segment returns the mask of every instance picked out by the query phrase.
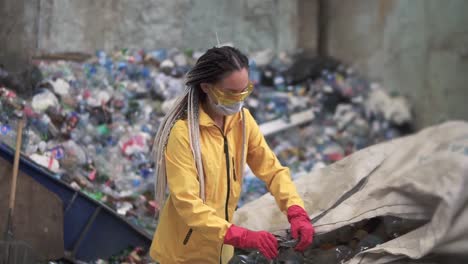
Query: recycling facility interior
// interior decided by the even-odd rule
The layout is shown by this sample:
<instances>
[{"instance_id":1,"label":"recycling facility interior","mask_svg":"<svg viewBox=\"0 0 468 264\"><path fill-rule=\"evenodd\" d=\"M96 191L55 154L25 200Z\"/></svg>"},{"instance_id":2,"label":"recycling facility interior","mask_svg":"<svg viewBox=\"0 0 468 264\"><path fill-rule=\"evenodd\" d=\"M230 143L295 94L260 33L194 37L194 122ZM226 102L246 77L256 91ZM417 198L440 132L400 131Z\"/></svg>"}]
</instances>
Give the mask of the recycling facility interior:
<instances>
[{"instance_id":1,"label":"recycling facility interior","mask_svg":"<svg viewBox=\"0 0 468 264\"><path fill-rule=\"evenodd\" d=\"M468 73L468 2L461 0L440 1L434 0L360 0L356 1L330 0L254 0L232 1L146 0L137 2L109 0L96 1L5 0L0 2L0 140L12 146L15 141L15 107L22 106L28 121L24 136L23 154L54 173L55 177L112 208L119 214L150 232L157 226L153 216L158 206L152 201L153 163L150 153L151 143L159 123L171 101L184 89L183 76L205 49L221 43L230 43L250 55L250 77L256 84L255 91L246 102L266 136L268 142L283 164L291 168L293 179L334 162L362 148L411 133L442 121L458 119L467 120ZM240 206L266 193L265 186L249 172L245 178Z\"/></svg>"}]
</instances>

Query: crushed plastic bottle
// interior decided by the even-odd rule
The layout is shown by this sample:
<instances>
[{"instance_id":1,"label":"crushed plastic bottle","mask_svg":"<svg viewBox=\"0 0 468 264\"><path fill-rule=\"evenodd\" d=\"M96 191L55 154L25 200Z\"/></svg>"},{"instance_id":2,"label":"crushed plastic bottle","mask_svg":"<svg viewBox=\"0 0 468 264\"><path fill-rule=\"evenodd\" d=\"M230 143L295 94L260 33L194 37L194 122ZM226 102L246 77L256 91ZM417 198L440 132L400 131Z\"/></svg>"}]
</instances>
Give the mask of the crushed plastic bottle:
<instances>
[{"instance_id":1,"label":"crushed plastic bottle","mask_svg":"<svg viewBox=\"0 0 468 264\"><path fill-rule=\"evenodd\" d=\"M31 103L32 107L35 111L42 112L46 111L49 107L57 107L59 104L57 97L51 92L48 90L42 90L40 93L34 96Z\"/></svg>"}]
</instances>

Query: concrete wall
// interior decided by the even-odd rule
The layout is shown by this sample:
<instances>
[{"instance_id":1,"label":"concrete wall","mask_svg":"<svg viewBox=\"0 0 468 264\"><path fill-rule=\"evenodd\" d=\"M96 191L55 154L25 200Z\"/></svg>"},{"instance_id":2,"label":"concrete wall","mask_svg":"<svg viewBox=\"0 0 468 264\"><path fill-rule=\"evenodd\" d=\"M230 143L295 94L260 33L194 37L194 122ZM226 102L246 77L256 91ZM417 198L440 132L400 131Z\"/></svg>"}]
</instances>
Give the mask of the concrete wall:
<instances>
[{"instance_id":1,"label":"concrete wall","mask_svg":"<svg viewBox=\"0 0 468 264\"><path fill-rule=\"evenodd\" d=\"M37 46L36 31L37 33L37 3L34 1L22 0L8 1L2 0L0 3L0 64L8 64L9 71L18 72L23 71L25 65L33 54Z\"/></svg>"},{"instance_id":2,"label":"concrete wall","mask_svg":"<svg viewBox=\"0 0 468 264\"><path fill-rule=\"evenodd\" d=\"M388 90L398 92L409 97L414 107L417 128L437 123L449 119L468 119L468 15L468 1L460 0L441 1L437 0L356 0L351 1L337 0L329 0L327 8L327 45L328 53L352 64L363 73L372 79L382 81Z\"/></svg>"},{"instance_id":3,"label":"concrete wall","mask_svg":"<svg viewBox=\"0 0 468 264\"><path fill-rule=\"evenodd\" d=\"M39 23L39 49L50 52L65 51L92 51L96 49L135 48L143 48L148 49L178 47L183 48L205 49L216 45L216 31L221 42L231 42L243 50L248 51L270 48L277 50L291 50L297 47L297 17L298 11L297 0L290 1L268 0L243 0L239 1L221 0L147 0L133 1L111 0L40 0Z\"/></svg>"}]
</instances>

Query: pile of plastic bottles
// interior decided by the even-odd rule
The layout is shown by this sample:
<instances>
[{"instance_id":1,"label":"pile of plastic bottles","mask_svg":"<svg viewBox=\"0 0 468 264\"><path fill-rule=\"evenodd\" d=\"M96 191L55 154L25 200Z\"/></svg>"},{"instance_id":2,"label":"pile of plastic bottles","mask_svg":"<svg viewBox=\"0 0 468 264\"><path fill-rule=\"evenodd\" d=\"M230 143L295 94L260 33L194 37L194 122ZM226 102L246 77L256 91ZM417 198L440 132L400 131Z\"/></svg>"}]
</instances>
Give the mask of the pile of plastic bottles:
<instances>
[{"instance_id":1,"label":"pile of plastic bottles","mask_svg":"<svg viewBox=\"0 0 468 264\"><path fill-rule=\"evenodd\" d=\"M83 63L68 61L36 61L37 65L44 79L31 97L24 100L7 87L2 87L0 93L0 123L1 133L0 140L10 145L14 145L17 116L24 114L28 120L23 137L23 153L31 159L54 173L56 177L66 182L71 186L108 205L121 215L152 232L156 225L154 218L158 205L153 202L154 163L150 153L152 142L160 121L164 115L163 108L165 103L178 96L185 89L182 77L189 67L188 60L193 56L175 51L162 50L150 52L122 50L110 55L100 51L91 59Z\"/></svg>"},{"instance_id":2,"label":"pile of plastic bottles","mask_svg":"<svg viewBox=\"0 0 468 264\"><path fill-rule=\"evenodd\" d=\"M22 98L7 87L0 87L0 140L12 145L15 141L16 117L22 114L27 117L27 124L23 137L23 153L37 163L53 172L57 178L97 200L107 204L118 213L152 233L156 225L154 216L160 206L153 202L154 164L151 154L152 141L161 121L171 102L185 89L183 77L202 53L198 52L160 49L155 51L121 50L111 54L99 51L90 59L84 62L37 60L36 65L42 74L43 80L30 98ZM309 109L314 109L315 117L311 122L266 138L283 165L290 167L294 178L338 160L355 151L372 144L397 137L405 133L402 126L409 124L411 120L408 107L401 98L394 99L376 85L372 85L349 69L330 58L311 59L305 62L283 53L276 55L261 53L251 55L250 68L250 77L257 87L246 103L259 124L280 118L287 120L292 114ZM247 171L243 186L244 190L240 205L258 197L267 191L263 183ZM304 65L312 66L306 72Z\"/></svg>"}]
</instances>

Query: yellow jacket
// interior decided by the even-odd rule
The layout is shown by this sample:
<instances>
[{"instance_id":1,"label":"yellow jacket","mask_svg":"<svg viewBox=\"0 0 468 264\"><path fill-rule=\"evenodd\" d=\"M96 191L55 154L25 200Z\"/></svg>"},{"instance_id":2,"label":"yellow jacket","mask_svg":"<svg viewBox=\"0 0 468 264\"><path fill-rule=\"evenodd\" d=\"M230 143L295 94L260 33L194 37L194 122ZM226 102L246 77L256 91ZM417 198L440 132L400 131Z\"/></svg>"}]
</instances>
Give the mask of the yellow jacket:
<instances>
[{"instance_id":1,"label":"yellow jacket","mask_svg":"<svg viewBox=\"0 0 468 264\"><path fill-rule=\"evenodd\" d=\"M239 173L241 166L240 161L245 160L255 175L262 180L275 198L280 210L286 213L288 206L295 205L304 206L292 182L288 168L282 166L267 144L256 122L248 110L243 109L246 129L246 159L242 159L242 126L241 113L226 117L223 131L215 125L213 121L200 106L200 141L203 166L205 174L205 188L206 200L204 204L199 195L199 184L194 160L190 147L187 120L180 120L175 123L170 134L165 154L169 196L160 214L159 223L153 239L150 251L150 256L162 264L173 263L220 263L223 250L223 264L232 256L232 247L223 244L224 237L228 229L238 202L242 187L242 179Z\"/></svg>"}]
</instances>

